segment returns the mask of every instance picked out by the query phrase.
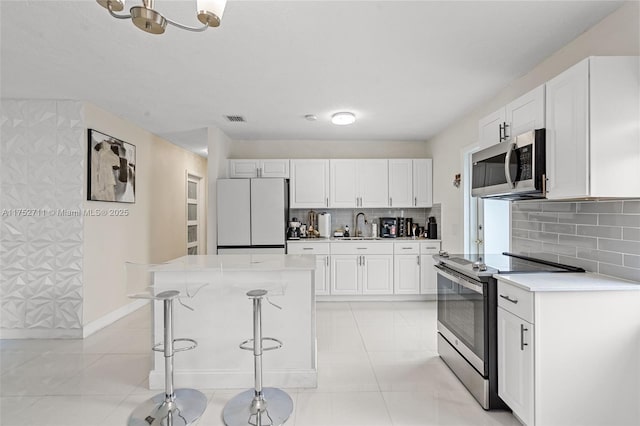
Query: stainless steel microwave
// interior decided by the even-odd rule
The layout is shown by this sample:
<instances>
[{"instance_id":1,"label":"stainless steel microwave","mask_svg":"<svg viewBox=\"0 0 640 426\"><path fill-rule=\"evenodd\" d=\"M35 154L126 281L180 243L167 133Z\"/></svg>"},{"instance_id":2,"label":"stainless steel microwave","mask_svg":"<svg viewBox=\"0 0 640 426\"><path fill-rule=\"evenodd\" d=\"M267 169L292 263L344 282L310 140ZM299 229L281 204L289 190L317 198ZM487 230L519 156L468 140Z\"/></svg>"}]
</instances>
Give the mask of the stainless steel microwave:
<instances>
[{"instance_id":1,"label":"stainless steel microwave","mask_svg":"<svg viewBox=\"0 0 640 426\"><path fill-rule=\"evenodd\" d=\"M545 144L545 129L537 129L517 136L510 142L504 142L481 150L472 154L472 196L478 196L484 198L499 198L513 200L533 199L546 197Z\"/></svg>"}]
</instances>

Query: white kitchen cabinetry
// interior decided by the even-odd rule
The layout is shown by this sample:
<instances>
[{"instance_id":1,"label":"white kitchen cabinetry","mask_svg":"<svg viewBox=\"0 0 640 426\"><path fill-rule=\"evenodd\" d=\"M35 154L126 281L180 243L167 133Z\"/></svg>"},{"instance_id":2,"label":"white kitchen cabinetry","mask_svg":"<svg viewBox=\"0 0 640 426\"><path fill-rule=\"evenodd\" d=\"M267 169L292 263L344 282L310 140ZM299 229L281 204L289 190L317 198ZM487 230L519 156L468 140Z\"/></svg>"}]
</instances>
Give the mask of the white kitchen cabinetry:
<instances>
[{"instance_id":1,"label":"white kitchen cabinetry","mask_svg":"<svg viewBox=\"0 0 640 426\"><path fill-rule=\"evenodd\" d=\"M511 140L511 138L528 131L545 127L545 86L541 85L511 102L493 113L479 120L479 143L481 149L505 141Z\"/></svg>"},{"instance_id":2,"label":"white kitchen cabinetry","mask_svg":"<svg viewBox=\"0 0 640 426\"><path fill-rule=\"evenodd\" d=\"M640 62L638 57L589 57L547 82L546 119L547 126L546 144L547 199L566 199L588 197L637 197L640 192L640 129L637 124L640 116Z\"/></svg>"},{"instance_id":3,"label":"white kitchen cabinetry","mask_svg":"<svg viewBox=\"0 0 640 426\"><path fill-rule=\"evenodd\" d=\"M324 208L328 207L329 201L329 160L319 159L292 159L290 162L290 208Z\"/></svg>"},{"instance_id":4,"label":"white kitchen cabinetry","mask_svg":"<svg viewBox=\"0 0 640 426\"><path fill-rule=\"evenodd\" d=\"M388 160L384 159L361 160L337 159L330 161L330 196L329 207L337 208L378 207L388 207Z\"/></svg>"},{"instance_id":5,"label":"white kitchen cabinetry","mask_svg":"<svg viewBox=\"0 0 640 426\"><path fill-rule=\"evenodd\" d=\"M289 241L287 244L287 254L293 254L316 255L315 284L315 294L319 296L330 295L330 270L331 270L329 250L329 241L319 241L307 242L305 241Z\"/></svg>"},{"instance_id":6,"label":"white kitchen cabinetry","mask_svg":"<svg viewBox=\"0 0 640 426\"><path fill-rule=\"evenodd\" d=\"M433 255L439 253L441 246L441 241L432 241L428 242L420 242L420 254L421 258L420 263L421 267L420 282L420 294L437 295L437 274L434 268L435 260L434 262Z\"/></svg>"},{"instance_id":7,"label":"white kitchen cabinetry","mask_svg":"<svg viewBox=\"0 0 640 426\"><path fill-rule=\"evenodd\" d=\"M638 343L640 292L635 285L595 274L514 274L498 278L498 394L526 426L560 425L564 426L629 425L640 425L640 411L637 406L640 399L640 347Z\"/></svg>"},{"instance_id":8,"label":"white kitchen cabinetry","mask_svg":"<svg viewBox=\"0 0 640 426\"><path fill-rule=\"evenodd\" d=\"M499 395L525 425L533 425L534 391L534 328L531 322L533 317L533 295L519 288L500 282L499 286L498 329L498 383Z\"/></svg>"},{"instance_id":9,"label":"white kitchen cabinetry","mask_svg":"<svg viewBox=\"0 0 640 426\"><path fill-rule=\"evenodd\" d=\"M389 207L432 207L432 159L389 159Z\"/></svg>"},{"instance_id":10,"label":"white kitchen cabinetry","mask_svg":"<svg viewBox=\"0 0 640 426\"><path fill-rule=\"evenodd\" d=\"M413 294L415 295L420 293L420 243L411 241L395 242L394 245L394 294Z\"/></svg>"},{"instance_id":11,"label":"white kitchen cabinetry","mask_svg":"<svg viewBox=\"0 0 640 426\"><path fill-rule=\"evenodd\" d=\"M393 243L340 242L330 243L331 259L331 295L364 295L373 294L386 295L393 294Z\"/></svg>"},{"instance_id":12,"label":"white kitchen cabinetry","mask_svg":"<svg viewBox=\"0 0 640 426\"><path fill-rule=\"evenodd\" d=\"M228 161L229 169L229 178L289 178L289 159L232 159Z\"/></svg>"},{"instance_id":13,"label":"white kitchen cabinetry","mask_svg":"<svg viewBox=\"0 0 640 426\"><path fill-rule=\"evenodd\" d=\"M388 159L389 177L389 207L413 207L414 203L413 190L413 160L409 159Z\"/></svg>"}]
</instances>

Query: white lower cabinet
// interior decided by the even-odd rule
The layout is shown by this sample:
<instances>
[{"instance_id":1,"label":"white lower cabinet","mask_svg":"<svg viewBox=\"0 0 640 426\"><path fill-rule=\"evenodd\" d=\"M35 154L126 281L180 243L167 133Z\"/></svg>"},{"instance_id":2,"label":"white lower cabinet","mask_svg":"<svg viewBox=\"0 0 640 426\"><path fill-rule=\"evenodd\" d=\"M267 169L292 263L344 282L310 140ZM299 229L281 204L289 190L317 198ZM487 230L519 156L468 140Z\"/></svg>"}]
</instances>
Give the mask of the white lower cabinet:
<instances>
[{"instance_id":1,"label":"white lower cabinet","mask_svg":"<svg viewBox=\"0 0 640 426\"><path fill-rule=\"evenodd\" d=\"M361 256L357 255L331 255L331 294L336 295L356 295L361 293Z\"/></svg>"},{"instance_id":2,"label":"white lower cabinet","mask_svg":"<svg viewBox=\"0 0 640 426\"><path fill-rule=\"evenodd\" d=\"M362 257L362 263L361 267L362 275L362 294L375 294L386 295L393 294L393 255L367 255Z\"/></svg>"},{"instance_id":3,"label":"white lower cabinet","mask_svg":"<svg viewBox=\"0 0 640 426\"><path fill-rule=\"evenodd\" d=\"M440 241L432 241L430 242L422 242L420 245L420 265L421 269L420 278L420 294L437 295L437 274L435 268L434 269L435 261L432 256L440 251L441 245Z\"/></svg>"},{"instance_id":4,"label":"white lower cabinet","mask_svg":"<svg viewBox=\"0 0 640 426\"><path fill-rule=\"evenodd\" d=\"M289 241L287 244L287 254L307 254L316 256L315 285L315 295L330 295L330 269L329 242L318 241L316 242Z\"/></svg>"},{"instance_id":5,"label":"white lower cabinet","mask_svg":"<svg viewBox=\"0 0 640 426\"><path fill-rule=\"evenodd\" d=\"M625 291L618 287L621 282L612 283L605 277L594 274L514 274L503 279L498 278L498 360L498 394L525 426L573 426L640 425L640 411L637 406L640 399L640 314L640 291L633 285ZM528 290L532 287L540 290Z\"/></svg>"},{"instance_id":6,"label":"white lower cabinet","mask_svg":"<svg viewBox=\"0 0 640 426\"><path fill-rule=\"evenodd\" d=\"M394 286L393 290L394 294L420 294L420 254L415 255L394 255Z\"/></svg>"},{"instance_id":7,"label":"white lower cabinet","mask_svg":"<svg viewBox=\"0 0 640 426\"><path fill-rule=\"evenodd\" d=\"M407 295L411 294L415 295L420 294L420 244L415 241L400 241L394 243L394 286L393 290L394 294L400 294Z\"/></svg>"},{"instance_id":8,"label":"white lower cabinet","mask_svg":"<svg viewBox=\"0 0 640 426\"><path fill-rule=\"evenodd\" d=\"M393 294L393 243L386 243L341 242L331 243L331 295L388 295Z\"/></svg>"},{"instance_id":9,"label":"white lower cabinet","mask_svg":"<svg viewBox=\"0 0 640 426\"><path fill-rule=\"evenodd\" d=\"M534 356L533 325L499 306L498 311L498 355L499 359L498 376L498 383L499 395L512 410L515 415L526 425L533 425L534 389Z\"/></svg>"}]
</instances>

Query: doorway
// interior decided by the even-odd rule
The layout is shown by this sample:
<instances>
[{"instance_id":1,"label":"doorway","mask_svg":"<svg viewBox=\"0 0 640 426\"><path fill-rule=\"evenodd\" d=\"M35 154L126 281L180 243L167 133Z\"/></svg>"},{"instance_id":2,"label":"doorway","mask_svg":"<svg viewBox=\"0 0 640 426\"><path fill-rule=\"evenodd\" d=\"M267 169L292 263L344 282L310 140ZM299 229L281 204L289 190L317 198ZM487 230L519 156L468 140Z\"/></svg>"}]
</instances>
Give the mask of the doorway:
<instances>
[{"instance_id":1,"label":"doorway","mask_svg":"<svg viewBox=\"0 0 640 426\"><path fill-rule=\"evenodd\" d=\"M511 204L507 200L485 199L471 196L472 154L479 150L478 144L463 149L464 193L464 247L467 253L473 254L500 253L510 250L511 232Z\"/></svg>"},{"instance_id":2,"label":"doorway","mask_svg":"<svg viewBox=\"0 0 640 426\"><path fill-rule=\"evenodd\" d=\"M195 255L204 254L204 247L203 243L204 239L204 214L203 210L204 202L203 198L202 177L187 172L186 187L186 217L187 255Z\"/></svg>"}]
</instances>

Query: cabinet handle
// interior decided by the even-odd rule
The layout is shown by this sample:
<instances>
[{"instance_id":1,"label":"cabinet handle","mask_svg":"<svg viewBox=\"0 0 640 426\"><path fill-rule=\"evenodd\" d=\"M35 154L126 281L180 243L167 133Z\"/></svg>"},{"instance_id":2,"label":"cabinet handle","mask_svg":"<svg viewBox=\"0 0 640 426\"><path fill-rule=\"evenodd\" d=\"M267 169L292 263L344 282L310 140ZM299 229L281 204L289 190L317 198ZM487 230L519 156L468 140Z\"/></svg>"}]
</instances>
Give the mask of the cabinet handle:
<instances>
[{"instance_id":1,"label":"cabinet handle","mask_svg":"<svg viewBox=\"0 0 640 426\"><path fill-rule=\"evenodd\" d=\"M499 124L499 142L502 142L503 140L503 125L501 124Z\"/></svg>"},{"instance_id":2,"label":"cabinet handle","mask_svg":"<svg viewBox=\"0 0 640 426\"><path fill-rule=\"evenodd\" d=\"M326 207L330 206L329 205L329 199L330 198L326 197Z\"/></svg>"},{"instance_id":3,"label":"cabinet handle","mask_svg":"<svg viewBox=\"0 0 640 426\"><path fill-rule=\"evenodd\" d=\"M511 127L505 122L504 125L504 140L506 140L508 139L510 135L507 134L507 128Z\"/></svg>"},{"instance_id":4,"label":"cabinet handle","mask_svg":"<svg viewBox=\"0 0 640 426\"><path fill-rule=\"evenodd\" d=\"M518 302L518 300L516 299L511 299L507 294L506 296L501 294L499 296L504 299L512 303L517 304Z\"/></svg>"},{"instance_id":5,"label":"cabinet handle","mask_svg":"<svg viewBox=\"0 0 640 426\"><path fill-rule=\"evenodd\" d=\"M417 206L417 197L414 197L414 206Z\"/></svg>"},{"instance_id":6,"label":"cabinet handle","mask_svg":"<svg viewBox=\"0 0 640 426\"><path fill-rule=\"evenodd\" d=\"M329 256L327 256L325 257L326 261L326 266L329 267Z\"/></svg>"},{"instance_id":7,"label":"cabinet handle","mask_svg":"<svg viewBox=\"0 0 640 426\"><path fill-rule=\"evenodd\" d=\"M357 247L357 250L367 250L367 248L365 247Z\"/></svg>"},{"instance_id":8,"label":"cabinet handle","mask_svg":"<svg viewBox=\"0 0 640 426\"><path fill-rule=\"evenodd\" d=\"M427 250L436 250L436 247L426 247Z\"/></svg>"},{"instance_id":9,"label":"cabinet handle","mask_svg":"<svg viewBox=\"0 0 640 426\"><path fill-rule=\"evenodd\" d=\"M314 250L314 248L308 247L304 247L303 250Z\"/></svg>"},{"instance_id":10,"label":"cabinet handle","mask_svg":"<svg viewBox=\"0 0 640 426\"><path fill-rule=\"evenodd\" d=\"M417 262L418 267L420 264L420 256L416 256Z\"/></svg>"},{"instance_id":11,"label":"cabinet handle","mask_svg":"<svg viewBox=\"0 0 640 426\"><path fill-rule=\"evenodd\" d=\"M525 343L524 340L524 334L527 330L528 332L528 328L525 328L524 324L521 324L520 328L521 328L520 332L521 336L521 351L524 351L524 346L528 346L528 343Z\"/></svg>"},{"instance_id":12,"label":"cabinet handle","mask_svg":"<svg viewBox=\"0 0 640 426\"><path fill-rule=\"evenodd\" d=\"M400 249L405 250L409 250L412 248L410 247L403 247Z\"/></svg>"},{"instance_id":13,"label":"cabinet handle","mask_svg":"<svg viewBox=\"0 0 640 426\"><path fill-rule=\"evenodd\" d=\"M390 197L389 200L389 205L392 206L393 205L392 202L392 197Z\"/></svg>"}]
</instances>

